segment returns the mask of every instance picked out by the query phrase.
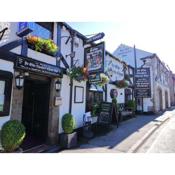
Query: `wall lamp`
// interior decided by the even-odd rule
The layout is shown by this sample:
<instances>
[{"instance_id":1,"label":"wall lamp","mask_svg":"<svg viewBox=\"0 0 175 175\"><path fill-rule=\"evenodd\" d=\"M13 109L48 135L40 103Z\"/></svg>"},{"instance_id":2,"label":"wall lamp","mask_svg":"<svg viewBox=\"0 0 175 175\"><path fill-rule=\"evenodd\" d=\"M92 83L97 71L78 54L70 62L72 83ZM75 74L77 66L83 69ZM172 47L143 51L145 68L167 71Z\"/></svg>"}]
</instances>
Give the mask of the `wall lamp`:
<instances>
[{"instance_id":1,"label":"wall lamp","mask_svg":"<svg viewBox=\"0 0 175 175\"><path fill-rule=\"evenodd\" d=\"M24 86L24 76L20 74L15 77L16 86L19 90L20 89Z\"/></svg>"},{"instance_id":2,"label":"wall lamp","mask_svg":"<svg viewBox=\"0 0 175 175\"><path fill-rule=\"evenodd\" d=\"M62 83L60 79L58 79L55 83L55 89L57 92L61 90L61 87Z\"/></svg>"}]
</instances>

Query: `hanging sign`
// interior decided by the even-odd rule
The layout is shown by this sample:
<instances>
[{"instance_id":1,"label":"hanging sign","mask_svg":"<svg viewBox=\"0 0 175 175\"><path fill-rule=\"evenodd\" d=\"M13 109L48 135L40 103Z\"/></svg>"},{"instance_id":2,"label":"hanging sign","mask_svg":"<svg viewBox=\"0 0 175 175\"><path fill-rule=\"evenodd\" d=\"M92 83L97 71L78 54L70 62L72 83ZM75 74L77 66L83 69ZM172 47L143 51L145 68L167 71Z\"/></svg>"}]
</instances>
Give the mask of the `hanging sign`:
<instances>
[{"instance_id":1,"label":"hanging sign","mask_svg":"<svg viewBox=\"0 0 175 175\"><path fill-rule=\"evenodd\" d=\"M88 67L88 70L89 74L100 73L104 72L104 58L105 50L104 52L105 47L104 42L100 43L95 45L96 46L89 47L85 49L85 63Z\"/></svg>"},{"instance_id":2,"label":"hanging sign","mask_svg":"<svg viewBox=\"0 0 175 175\"><path fill-rule=\"evenodd\" d=\"M102 39L105 35L103 32L102 33L98 33L98 34L92 37L87 39L86 41L87 45L89 43L91 43L100 39Z\"/></svg>"},{"instance_id":3,"label":"hanging sign","mask_svg":"<svg viewBox=\"0 0 175 175\"><path fill-rule=\"evenodd\" d=\"M94 74L90 74L89 77L89 83L94 83L101 82L101 79L100 74L96 73Z\"/></svg>"},{"instance_id":4,"label":"hanging sign","mask_svg":"<svg viewBox=\"0 0 175 175\"><path fill-rule=\"evenodd\" d=\"M148 68L138 68L136 69L135 82L135 86L136 90L135 93L136 97L142 97L147 98L151 97L151 88L150 73L150 69Z\"/></svg>"},{"instance_id":5,"label":"hanging sign","mask_svg":"<svg viewBox=\"0 0 175 175\"><path fill-rule=\"evenodd\" d=\"M24 70L28 71L35 72L43 74L57 76L62 77L62 73L61 68L58 67L53 65L49 64L39 61L29 58L21 57L21 56L16 59L16 61L15 68Z\"/></svg>"}]
</instances>

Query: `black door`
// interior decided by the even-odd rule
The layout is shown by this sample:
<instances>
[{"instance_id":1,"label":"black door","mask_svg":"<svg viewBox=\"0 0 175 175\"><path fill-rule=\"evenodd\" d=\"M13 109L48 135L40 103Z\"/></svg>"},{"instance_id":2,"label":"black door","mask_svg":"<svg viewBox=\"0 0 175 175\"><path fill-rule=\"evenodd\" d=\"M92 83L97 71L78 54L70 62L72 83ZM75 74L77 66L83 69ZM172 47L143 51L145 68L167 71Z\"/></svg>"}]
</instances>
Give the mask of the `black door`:
<instances>
[{"instance_id":1,"label":"black door","mask_svg":"<svg viewBox=\"0 0 175 175\"><path fill-rule=\"evenodd\" d=\"M45 142L47 137L48 122L49 104L49 97L50 85L49 81L29 80L25 79L24 90L23 104L22 117L22 122L25 126L27 135L23 145L26 145L22 148L26 147L30 147L35 146L41 144Z\"/></svg>"}]
</instances>

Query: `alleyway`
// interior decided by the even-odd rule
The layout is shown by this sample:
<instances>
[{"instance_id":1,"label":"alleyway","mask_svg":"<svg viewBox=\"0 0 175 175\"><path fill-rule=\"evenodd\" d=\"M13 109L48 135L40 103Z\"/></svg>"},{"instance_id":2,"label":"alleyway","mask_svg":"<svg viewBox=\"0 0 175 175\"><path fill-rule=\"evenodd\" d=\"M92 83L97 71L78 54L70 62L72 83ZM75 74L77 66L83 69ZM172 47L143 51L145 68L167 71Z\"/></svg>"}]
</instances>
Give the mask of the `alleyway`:
<instances>
[{"instance_id":1,"label":"alleyway","mask_svg":"<svg viewBox=\"0 0 175 175\"><path fill-rule=\"evenodd\" d=\"M167 123L170 118L174 115L175 115L175 110L171 110L173 111L167 111L160 115L140 115L135 118L129 120L121 123L118 129L116 126L113 126L113 130L105 135L103 136L97 137L88 141L89 142L85 144L81 144L78 148L70 150L65 150L61 152L64 153L111 153L109 152L118 153L129 153L138 152L138 151L143 145L149 137L154 134L154 132Z\"/></svg>"}]
</instances>

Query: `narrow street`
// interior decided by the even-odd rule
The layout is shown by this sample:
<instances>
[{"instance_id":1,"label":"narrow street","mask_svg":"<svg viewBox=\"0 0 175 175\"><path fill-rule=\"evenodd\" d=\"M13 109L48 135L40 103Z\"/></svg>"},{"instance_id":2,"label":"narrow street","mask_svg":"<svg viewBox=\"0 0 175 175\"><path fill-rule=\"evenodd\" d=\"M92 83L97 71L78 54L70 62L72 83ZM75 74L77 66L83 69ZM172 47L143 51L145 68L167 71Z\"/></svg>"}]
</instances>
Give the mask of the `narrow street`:
<instances>
[{"instance_id":1,"label":"narrow street","mask_svg":"<svg viewBox=\"0 0 175 175\"><path fill-rule=\"evenodd\" d=\"M85 144L81 144L78 148L67 150L60 151L63 153L118 153L132 153L155 152L175 152L175 141L172 139L175 135L174 131L175 129L175 118L172 116L175 116L175 110L167 111L160 115L138 115L137 117L121 123L119 127L113 126L113 130L105 135L104 136L96 137L90 140Z\"/></svg>"}]
</instances>

